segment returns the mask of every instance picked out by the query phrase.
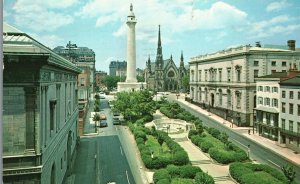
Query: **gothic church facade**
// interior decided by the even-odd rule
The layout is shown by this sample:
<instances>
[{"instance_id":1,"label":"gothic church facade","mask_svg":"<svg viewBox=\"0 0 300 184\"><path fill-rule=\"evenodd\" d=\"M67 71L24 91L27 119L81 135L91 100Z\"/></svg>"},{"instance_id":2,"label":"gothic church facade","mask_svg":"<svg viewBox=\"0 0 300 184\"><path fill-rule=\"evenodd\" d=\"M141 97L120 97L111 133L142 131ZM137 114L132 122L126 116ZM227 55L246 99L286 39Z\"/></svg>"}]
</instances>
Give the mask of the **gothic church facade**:
<instances>
[{"instance_id":1,"label":"gothic church facade","mask_svg":"<svg viewBox=\"0 0 300 184\"><path fill-rule=\"evenodd\" d=\"M147 88L152 90L155 91L165 91L176 92L182 90L183 90L182 79L186 74L187 76L187 70L184 66L184 62L183 53L181 52L180 62L180 66L178 68L175 64L173 60L172 56L168 59L164 60L163 58L161 40L160 31L160 27L159 25L158 38L158 44L156 57L155 62L151 62L150 57L149 57L147 63L146 61L145 77L145 81L147 85Z\"/></svg>"}]
</instances>

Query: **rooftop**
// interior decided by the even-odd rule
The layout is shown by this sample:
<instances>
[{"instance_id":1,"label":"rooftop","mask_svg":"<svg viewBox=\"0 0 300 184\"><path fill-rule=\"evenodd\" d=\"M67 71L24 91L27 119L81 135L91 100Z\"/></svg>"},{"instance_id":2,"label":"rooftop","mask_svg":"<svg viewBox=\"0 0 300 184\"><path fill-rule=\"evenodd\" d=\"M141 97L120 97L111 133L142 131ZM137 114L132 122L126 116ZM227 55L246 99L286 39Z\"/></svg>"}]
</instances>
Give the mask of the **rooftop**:
<instances>
[{"instance_id":1,"label":"rooftop","mask_svg":"<svg viewBox=\"0 0 300 184\"><path fill-rule=\"evenodd\" d=\"M284 80L280 82L280 85L289 85L296 86L300 87L300 71L298 75L288 79Z\"/></svg>"},{"instance_id":2,"label":"rooftop","mask_svg":"<svg viewBox=\"0 0 300 184\"><path fill-rule=\"evenodd\" d=\"M294 77L298 75L300 75L300 71L292 70L285 72L273 72L272 74L259 77L255 78L255 79L260 81L266 79L280 79L278 80L283 81Z\"/></svg>"}]
</instances>

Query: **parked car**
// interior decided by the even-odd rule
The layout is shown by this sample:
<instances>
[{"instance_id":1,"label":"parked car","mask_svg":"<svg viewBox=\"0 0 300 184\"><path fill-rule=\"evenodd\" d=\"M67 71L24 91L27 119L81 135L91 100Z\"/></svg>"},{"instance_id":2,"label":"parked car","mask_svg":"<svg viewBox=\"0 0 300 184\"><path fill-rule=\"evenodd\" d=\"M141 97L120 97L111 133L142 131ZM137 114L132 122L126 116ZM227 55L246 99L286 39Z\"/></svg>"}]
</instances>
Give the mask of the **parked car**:
<instances>
[{"instance_id":1,"label":"parked car","mask_svg":"<svg viewBox=\"0 0 300 184\"><path fill-rule=\"evenodd\" d=\"M113 117L113 125L120 125L121 124L120 121L119 117Z\"/></svg>"},{"instance_id":2,"label":"parked car","mask_svg":"<svg viewBox=\"0 0 300 184\"><path fill-rule=\"evenodd\" d=\"M106 120L102 120L101 122L100 120L100 127L107 127L108 125Z\"/></svg>"}]
</instances>

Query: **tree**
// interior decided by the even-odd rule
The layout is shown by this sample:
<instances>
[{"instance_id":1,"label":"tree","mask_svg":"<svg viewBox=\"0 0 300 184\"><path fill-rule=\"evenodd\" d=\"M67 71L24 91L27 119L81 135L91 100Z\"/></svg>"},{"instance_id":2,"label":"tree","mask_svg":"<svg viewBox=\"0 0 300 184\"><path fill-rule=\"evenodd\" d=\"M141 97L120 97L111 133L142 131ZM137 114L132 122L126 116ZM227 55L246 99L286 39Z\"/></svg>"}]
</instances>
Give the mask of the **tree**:
<instances>
[{"instance_id":1,"label":"tree","mask_svg":"<svg viewBox=\"0 0 300 184\"><path fill-rule=\"evenodd\" d=\"M289 184L291 184L294 180L296 176L296 173L293 167L294 166L286 165L281 168L284 174L288 180L289 182Z\"/></svg>"},{"instance_id":2,"label":"tree","mask_svg":"<svg viewBox=\"0 0 300 184\"><path fill-rule=\"evenodd\" d=\"M182 77L182 84L183 88L187 91L189 91L189 82L190 78L189 80L189 75L185 75L187 76Z\"/></svg>"},{"instance_id":3,"label":"tree","mask_svg":"<svg viewBox=\"0 0 300 184\"><path fill-rule=\"evenodd\" d=\"M136 77L138 82L145 82L144 76L139 76L137 75Z\"/></svg>"},{"instance_id":4,"label":"tree","mask_svg":"<svg viewBox=\"0 0 300 184\"><path fill-rule=\"evenodd\" d=\"M164 142L164 139L162 134L158 134L157 139L157 140L160 145L161 147Z\"/></svg>"},{"instance_id":5,"label":"tree","mask_svg":"<svg viewBox=\"0 0 300 184\"><path fill-rule=\"evenodd\" d=\"M125 81L125 77L124 76L118 77L120 76L105 76L103 79L103 84L109 89L107 90L112 90L112 89L117 87L117 83L119 82L123 82Z\"/></svg>"}]
</instances>

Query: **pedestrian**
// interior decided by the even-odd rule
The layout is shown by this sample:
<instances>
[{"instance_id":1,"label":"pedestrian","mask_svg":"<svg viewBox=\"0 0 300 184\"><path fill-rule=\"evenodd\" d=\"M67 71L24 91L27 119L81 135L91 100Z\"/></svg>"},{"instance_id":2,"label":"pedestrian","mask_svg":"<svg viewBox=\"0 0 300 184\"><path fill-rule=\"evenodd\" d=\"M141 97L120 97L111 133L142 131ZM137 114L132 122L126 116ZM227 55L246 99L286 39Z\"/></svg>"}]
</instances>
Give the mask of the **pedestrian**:
<instances>
[{"instance_id":1,"label":"pedestrian","mask_svg":"<svg viewBox=\"0 0 300 184\"><path fill-rule=\"evenodd\" d=\"M248 131L248 135L250 135L250 128Z\"/></svg>"}]
</instances>

